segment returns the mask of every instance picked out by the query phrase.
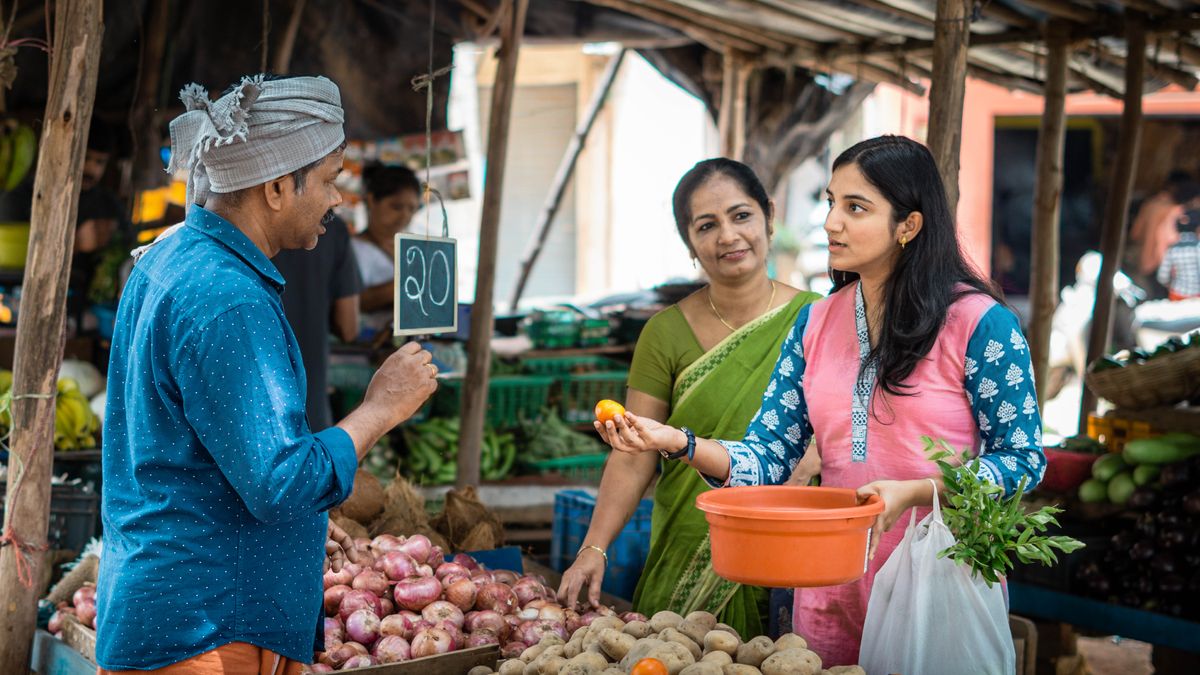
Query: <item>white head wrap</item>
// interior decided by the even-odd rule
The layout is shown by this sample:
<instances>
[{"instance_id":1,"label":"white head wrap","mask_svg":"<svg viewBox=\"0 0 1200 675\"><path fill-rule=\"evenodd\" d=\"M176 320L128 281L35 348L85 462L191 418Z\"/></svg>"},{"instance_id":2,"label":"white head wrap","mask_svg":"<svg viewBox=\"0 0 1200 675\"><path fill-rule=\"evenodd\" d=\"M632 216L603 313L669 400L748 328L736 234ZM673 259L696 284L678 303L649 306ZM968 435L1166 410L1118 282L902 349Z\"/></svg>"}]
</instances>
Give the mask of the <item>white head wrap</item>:
<instances>
[{"instance_id":1,"label":"white head wrap","mask_svg":"<svg viewBox=\"0 0 1200 675\"><path fill-rule=\"evenodd\" d=\"M180 95L187 111L170 123L172 150L169 172L188 170L187 200L189 204L205 202L210 193L227 193L262 184L320 160L335 150L344 141L343 116L339 90L333 82L323 77L297 77L266 81L260 76L244 78L230 93L210 102L206 89L194 83L185 87Z\"/></svg>"}]
</instances>

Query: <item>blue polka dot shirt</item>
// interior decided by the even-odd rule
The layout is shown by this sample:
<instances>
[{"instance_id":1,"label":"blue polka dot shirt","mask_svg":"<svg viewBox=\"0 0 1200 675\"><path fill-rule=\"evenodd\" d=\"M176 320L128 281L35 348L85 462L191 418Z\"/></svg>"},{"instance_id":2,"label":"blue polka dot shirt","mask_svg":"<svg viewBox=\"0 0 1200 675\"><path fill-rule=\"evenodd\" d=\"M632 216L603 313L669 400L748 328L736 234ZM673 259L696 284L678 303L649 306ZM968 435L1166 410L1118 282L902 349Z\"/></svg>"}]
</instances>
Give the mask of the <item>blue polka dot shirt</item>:
<instances>
[{"instance_id":1,"label":"blue polka dot shirt","mask_svg":"<svg viewBox=\"0 0 1200 675\"><path fill-rule=\"evenodd\" d=\"M339 427L312 434L305 418L305 375L298 346L280 304L284 280L263 252L229 222L199 206L191 206L184 227L151 248L135 266L120 303L111 350L107 407L103 430L103 547L98 584L97 662L105 669L155 669L239 640L305 663L310 662L322 615L322 561L328 510L349 496L357 463L353 442Z\"/></svg>"}]
</instances>

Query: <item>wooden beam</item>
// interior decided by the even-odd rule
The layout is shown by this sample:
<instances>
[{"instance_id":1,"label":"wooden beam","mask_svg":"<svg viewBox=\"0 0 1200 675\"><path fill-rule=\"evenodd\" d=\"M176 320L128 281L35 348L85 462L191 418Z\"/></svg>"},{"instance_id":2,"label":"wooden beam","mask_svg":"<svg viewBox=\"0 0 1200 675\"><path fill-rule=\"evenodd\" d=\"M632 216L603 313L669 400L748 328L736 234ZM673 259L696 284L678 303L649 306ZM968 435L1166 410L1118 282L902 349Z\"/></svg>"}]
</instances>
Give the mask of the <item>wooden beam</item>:
<instances>
[{"instance_id":1,"label":"wooden beam","mask_svg":"<svg viewBox=\"0 0 1200 675\"><path fill-rule=\"evenodd\" d=\"M753 70L753 64L742 54L734 50L727 50L723 56L722 98L718 118L718 133L720 140L720 152L721 156L741 161L744 153L746 137L746 110L749 79Z\"/></svg>"},{"instance_id":2,"label":"wooden beam","mask_svg":"<svg viewBox=\"0 0 1200 675\"><path fill-rule=\"evenodd\" d=\"M1200 79L1191 73L1152 58L1157 50L1150 48L1147 55L1147 71L1149 75L1161 80L1178 85L1186 90L1194 90L1200 83ZM1099 56L1105 61L1124 69L1126 62L1125 56L1115 53L1101 43L1098 47ZM1164 49L1157 55L1170 54L1169 50Z\"/></svg>"},{"instance_id":3,"label":"wooden beam","mask_svg":"<svg viewBox=\"0 0 1200 675\"><path fill-rule=\"evenodd\" d=\"M282 38L279 43L273 58L272 67L272 72L277 75L285 75L289 72L291 60L302 16L304 12L307 0L293 0L292 10Z\"/></svg>"},{"instance_id":4,"label":"wooden beam","mask_svg":"<svg viewBox=\"0 0 1200 675\"><path fill-rule=\"evenodd\" d=\"M134 189L151 189L165 185L167 176L164 171L159 151L162 144L160 100L162 75L165 61L166 39L168 34L169 0L151 0L147 3L145 25L139 63L139 75L135 91L135 98L127 122L133 145L134 168L133 181Z\"/></svg>"},{"instance_id":5,"label":"wooden beam","mask_svg":"<svg viewBox=\"0 0 1200 675\"><path fill-rule=\"evenodd\" d=\"M27 673L36 623L38 585L47 545L57 375L60 368L65 331L65 306L86 140L93 109L104 26L102 0L59 0L55 7L53 52L50 57L48 91L34 184L29 249L23 283L22 311L17 325L12 406L12 432L6 491L6 506L0 546L0 673Z\"/></svg>"},{"instance_id":6,"label":"wooden beam","mask_svg":"<svg viewBox=\"0 0 1200 675\"><path fill-rule=\"evenodd\" d=\"M668 0L627 0L631 4L643 6L678 18L709 30L716 30L731 35L740 41L758 45L766 49L778 51L786 51L790 45L786 40L770 35L768 31L755 28L749 28L739 23L711 15Z\"/></svg>"},{"instance_id":7,"label":"wooden beam","mask_svg":"<svg viewBox=\"0 0 1200 675\"><path fill-rule=\"evenodd\" d=\"M608 96L627 51L623 49L610 59L584 114L566 148L535 226L520 267L520 274L510 302L510 310L515 313L533 267L541 252L564 194L572 178L577 161L586 144L588 136Z\"/></svg>"},{"instance_id":8,"label":"wooden beam","mask_svg":"<svg viewBox=\"0 0 1200 675\"><path fill-rule=\"evenodd\" d=\"M493 297L500 222L512 106L516 85L516 71L529 0L507 0L507 12L500 24L500 46L495 80L493 85L487 144L486 170L481 220L475 296L472 304L467 373L464 385L456 484L459 488L478 485L480 477L480 462L489 384L491 353L490 345L494 321Z\"/></svg>"},{"instance_id":9,"label":"wooden beam","mask_svg":"<svg viewBox=\"0 0 1200 675\"><path fill-rule=\"evenodd\" d=\"M1065 0L1022 0L1023 4L1045 12L1052 16L1071 20L1083 24L1094 22L1100 15L1085 8L1076 3Z\"/></svg>"},{"instance_id":10,"label":"wooden beam","mask_svg":"<svg viewBox=\"0 0 1200 675\"><path fill-rule=\"evenodd\" d=\"M741 42L739 38L721 31L705 29L671 14L666 13L626 0L587 0L592 4L617 10L675 30L689 37L712 51L723 52L725 48Z\"/></svg>"},{"instance_id":11,"label":"wooden beam","mask_svg":"<svg viewBox=\"0 0 1200 675\"><path fill-rule=\"evenodd\" d=\"M937 0L937 28L933 52L933 79L931 83L927 144L936 161L945 186L952 215L956 212L958 197L958 180L962 125L962 115L965 92L966 62L969 35L968 26L971 0Z\"/></svg>"},{"instance_id":12,"label":"wooden beam","mask_svg":"<svg viewBox=\"0 0 1200 675\"><path fill-rule=\"evenodd\" d=\"M792 39L806 37L792 30L788 30L784 27L794 23L801 28L813 29L834 34L844 39L860 40L863 35L850 31L833 21L812 19L807 14L798 13L788 6L766 3L759 0L724 0L727 4L755 12L767 17L769 21L778 22L779 32L785 33ZM814 40L809 40L814 46L820 43Z\"/></svg>"},{"instance_id":13,"label":"wooden beam","mask_svg":"<svg viewBox=\"0 0 1200 675\"><path fill-rule=\"evenodd\" d=\"M853 0L855 4L889 14L896 17L905 19L916 24L933 27L935 14L922 6L916 6L912 9L894 4L885 0Z\"/></svg>"},{"instance_id":14,"label":"wooden beam","mask_svg":"<svg viewBox=\"0 0 1200 675\"><path fill-rule=\"evenodd\" d=\"M1113 277L1120 265L1124 250L1128 208L1139 149L1143 116L1142 103L1145 74L1146 33L1144 15L1133 11L1126 11L1128 58L1126 65L1124 106L1120 126L1118 150L1114 165L1112 183L1107 196L1101 239L1102 266L1096 284L1096 296L1090 331L1086 362L1090 363L1102 356L1108 349L1111 332L1114 296ZM1085 386L1080 413L1080 429L1086 432L1087 416L1095 409L1096 397Z\"/></svg>"},{"instance_id":15,"label":"wooden beam","mask_svg":"<svg viewBox=\"0 0 1200 675\"><path fill-rule=\"evenodd\" d=\"M1065 101L1070 43L1068 27L1060 20L1052 20L1047 26L1047 43L1049 50L1046 62L1044 104L1039 130L1035 162L1036 174L1034 189L1033 236L1030 278L1030 300L1032 316L1028 338L1034 373L1038 401L1045 406L1049 367L1051 326L1059 295L1060 234L1059 222L1063 181L1063 160L1065 145Z\"/></svg>"},{"instance_id":16,"label":"wooden beam","mask_svg":"<svg viewBox=\"0 0 1200 675\"><path fill-rule=\"evenodd\" d=\"M1188 42L1183 41L1171 36L1163 36L1160 40L1163 50L1168 53L1177 54L1180 60L1191 65L1200 67L1200 48Z\"/></svg>"}]
</instances>

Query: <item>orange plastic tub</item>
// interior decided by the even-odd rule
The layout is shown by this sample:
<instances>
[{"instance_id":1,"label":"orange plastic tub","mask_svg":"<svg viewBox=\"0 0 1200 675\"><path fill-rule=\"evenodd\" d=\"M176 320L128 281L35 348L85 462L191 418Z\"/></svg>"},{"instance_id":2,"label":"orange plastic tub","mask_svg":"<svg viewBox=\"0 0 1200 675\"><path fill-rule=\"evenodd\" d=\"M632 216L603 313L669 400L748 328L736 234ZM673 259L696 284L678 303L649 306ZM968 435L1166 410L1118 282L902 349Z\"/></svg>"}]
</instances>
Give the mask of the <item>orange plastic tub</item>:
<instances>
[{"instance_id":1,"label":"orange plastic tub","mask_svg":"<svg viewBox=\"0 0 1200 675\"><path fill-rule=\"evenodd\" d=\"M870 529L885 506L877 496L871 496L866 503L858 506L855 489L785 486L728 487L709 491L698 496L697 505L705 514L710 527L713 569L718 575L732 581L754 585L779 588L829 586L850 582L862 576L866 570Z\"/></svg>"}]
</instances>

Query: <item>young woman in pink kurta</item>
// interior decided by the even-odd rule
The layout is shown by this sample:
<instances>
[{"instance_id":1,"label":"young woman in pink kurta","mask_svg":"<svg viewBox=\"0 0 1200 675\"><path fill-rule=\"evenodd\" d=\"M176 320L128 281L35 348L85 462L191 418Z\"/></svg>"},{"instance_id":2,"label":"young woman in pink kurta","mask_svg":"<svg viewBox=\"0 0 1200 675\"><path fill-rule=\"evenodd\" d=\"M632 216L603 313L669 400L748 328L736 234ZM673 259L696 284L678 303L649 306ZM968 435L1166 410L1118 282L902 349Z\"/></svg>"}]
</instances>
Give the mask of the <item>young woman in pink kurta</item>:
<instances>
[{"instance_id":1,"label":"young woman in pink kurta","mask_svg":"<svg viewBox=\"0 0 1200 675\"><path fill-rule=\"evenodd\" d=\"M822 459L822 485L857 488L861 497L878 493L886 505L872 533L872 558L863 579L839 587L797 589L793 625L827 666L857 663L863 622L873 577L900 541L908 521L899 517L909 509L931 503L931 476L940 487L937 466L923 454L921 435L944 439L959 448L973 448L981 459L980 476L1003 486L1007 494L1036 484L1044 474L1045 462L1028 348L1016 319L962 258L940 177L926 147L902 137L883 137L859 143L837 159L828 192L831 209L826 221L835 293L802 310L784 343L760 409L741 441L711 441L631 414L598 428L615 450L685 452L678 458L698 469L714 487L783 483L813 439Z\"/></svg>"}]
</instances>

